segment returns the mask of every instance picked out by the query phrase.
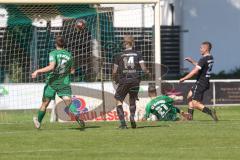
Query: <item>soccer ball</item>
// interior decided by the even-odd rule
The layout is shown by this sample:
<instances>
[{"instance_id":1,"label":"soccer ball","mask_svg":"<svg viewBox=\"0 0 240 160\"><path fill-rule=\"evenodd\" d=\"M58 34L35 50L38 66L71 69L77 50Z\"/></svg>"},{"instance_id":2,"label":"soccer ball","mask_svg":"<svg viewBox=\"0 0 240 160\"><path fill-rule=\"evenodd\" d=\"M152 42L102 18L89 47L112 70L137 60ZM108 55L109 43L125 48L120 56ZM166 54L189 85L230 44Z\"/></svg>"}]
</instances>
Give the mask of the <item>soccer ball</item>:
<instances>
[{"instance_id":1,"label":"soccer ball","mask_svg":"<svg viewBox=\"0 0 240 160\"><path fill-rule=\"evenodd\" d=\"M75 28L76 26L77 30L81 31L81 30L85 29L86 25L86 21L83 19L78 19L76 22Z\"/></svg>"}]
</instances>

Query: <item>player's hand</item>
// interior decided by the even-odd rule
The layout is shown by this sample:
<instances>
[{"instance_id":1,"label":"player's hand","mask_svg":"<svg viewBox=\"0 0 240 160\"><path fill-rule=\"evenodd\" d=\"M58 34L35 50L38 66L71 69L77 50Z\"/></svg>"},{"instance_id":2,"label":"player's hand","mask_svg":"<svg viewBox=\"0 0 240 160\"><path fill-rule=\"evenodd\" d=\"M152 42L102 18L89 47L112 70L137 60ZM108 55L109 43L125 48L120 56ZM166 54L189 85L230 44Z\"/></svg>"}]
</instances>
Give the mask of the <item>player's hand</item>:
<instances>
[{"instance_id":1,"label":"player's hand","mask_svg":"<svg viewBox=\"0 0 240 160\"><path fill-rule=\"evenodd\" d=\"M152 74L147 70L148 71L144 72L144 78L149 78L149 80L152 76Z\"/></svg>"},{"instance_id":2,"label":"player's hand","mask_svg":"<svg viewBox=\"0 0 240 160\"><path fill-rule=\"evenodd\" d=\"M151 78L152 76L152 75L150 71L148 71L147 74L148 78Z\"/></svg>"},{"instance_id":3,"label":"player's hand","mask_svg":"<svg viewBox=\"0 0 240 160\"><path fill-rule=\"evenodd\" d=\"M73 74L75 73L75 69L73 68L71 68L71 72L70 70L71 74Z\"/></svg>"},{"instance_id":4,"label":"player's hand","mask_svg":"<svg viewBox=\"0 0 240 160\"><path fill-rule=\"evenodd\" d=\"M36 72L33 72L31 76L32 76L33 79L37 77L38 73L38 71L34 71Z\"/></svg>"},{"instance_id":5,"label":"player's hand","mask_svg":"<svg viewBox=\"0 0 240 160\"><path fill-rule=\"evenodd\" d=\"M119 82L119 80L115 74L113 74L112 77L113 82L115 82L116 86Z\"/></svg>"},{"instance_id":6,"label":"player's hand","mask_svg":"<svg viewBox=\"0 0 240 160\"><path fill-rule=\"evenodd\" d=\"M192 63L193 61L194 60L190 57L187 57L183 60L185 60Z\"/></svg>"},{"instance_id":7,"label":"player's hand","mask_svg":"<svg viewBox=\"0 0 240 160\"><path fill-rule=\"evenodd\" d=\"M148 120L144 117L143 116L142 121L145 121Z\"/></svg>"},{"instance_id":8,"label":"player's hand","mask_svg":"<svg viewBox=\"0 0 240 160\"><path fill-rule=\"evenodd\" d=\"M179 83L183 83L185 80L186 79L182 78L179 80Z\"/></svg>"}]
</instances>

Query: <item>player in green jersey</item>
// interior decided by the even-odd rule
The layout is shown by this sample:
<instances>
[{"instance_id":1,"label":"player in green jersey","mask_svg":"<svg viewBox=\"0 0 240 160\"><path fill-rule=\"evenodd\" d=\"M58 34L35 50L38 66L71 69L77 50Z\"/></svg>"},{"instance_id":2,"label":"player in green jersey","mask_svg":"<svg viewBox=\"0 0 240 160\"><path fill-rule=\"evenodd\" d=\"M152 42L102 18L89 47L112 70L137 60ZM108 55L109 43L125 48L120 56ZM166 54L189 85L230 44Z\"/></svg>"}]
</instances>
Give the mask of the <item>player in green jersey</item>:
<instances>
[{"instance_id":1,"label":"player in green jersey","mask_svg":"<svg viewBox=\"0 0 240 160\"><path fill-rule=\"evenodd\" d=\"M143 120L145 120L149 118L151 114L155 115L158 120L167 121L175 121L183 119L189 119L190 114L186 113L182 111L178 108L173 105L174 100L171 98L165 95L157 96L157 94L155 86L149 86L148 91L149 96L151 99L151 100L146 106L146 112L144 116Z\"/></svg>"},{"instance_id":2,"label":"player in green jersey","mask_svg":"<svg viewBox=\"0 0 240 160\"><path fill-rule=\"evenodd\" d=\"M43 68L37 70L32 73L32 78L36 78L38 74L43 73L49 72L44 89L42 100L42 103L38 112L38 117L34 117L33 119L35 127L39 129L41 126L42 119L44 118L46 111L47 108L51 100L55 99L56 92L57 93L59 97L63 100L66 106L70 106L71 104L71 97L72 93L70 83L70 74L74 73L73 63L73 59L71 53L65 50L64 47L64 40L61 36L57 36L55 45L57 49L49 53L49 65ZM76 115L76 119L80 126L84 127L84 121L79 119L79 115Z\"/></svg>"}]
</instances>

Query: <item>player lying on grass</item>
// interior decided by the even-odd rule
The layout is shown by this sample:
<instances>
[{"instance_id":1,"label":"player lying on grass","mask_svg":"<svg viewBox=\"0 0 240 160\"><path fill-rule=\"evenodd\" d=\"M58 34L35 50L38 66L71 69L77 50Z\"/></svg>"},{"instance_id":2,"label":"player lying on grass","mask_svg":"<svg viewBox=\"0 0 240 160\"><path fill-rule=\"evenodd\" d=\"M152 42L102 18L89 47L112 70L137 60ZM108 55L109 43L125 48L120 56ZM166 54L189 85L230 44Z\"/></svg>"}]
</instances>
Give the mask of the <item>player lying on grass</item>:
<instances>
[{"instance_id":1,"label":"player lying on grass","mask_svg":"<svg viewBox=\"0 0 240 160\"><path fill-rule=\"evenodd\" d=\"M148 91L149 96L151 99L151 100L146 106L146 112L142 120L147 120L150 116L152 114L156 116L157 120L167 121L171 121L186 120L190 119L192 117L190 117L191 115L182 111L178 108L173 105L174 100L171 98L165 95L163 95L157 96L157 94L155 86L149 86Z\"/></svg>"},{"instance_id":2,"label":"player lying on grass","mask_svg":"<svg viewBox=\"0 0 240 160\"><path fill-rule=\"evenodd\" d=\"M41 127L41 123L45 115L46 111L47 108L51 100L55 99L56 92L60 98L64 101L65 105L69 107L71 104L71 97L72 93L70 83L70 74L74 73L73 65L73 61L71 53L67 51L63 48L64 46L64 39L60 36L56 38L56 50L53 51L49 53L49 65L43 68L37 70L32 73L32 78L36 78L38 74L43 73L50 72L47 78L46 83L44 89L42 100L42 103L38 112L38 117L34 117L33 120L35 127L35 128L39 129ZM75 118L82 128L83 127L85 126L84 121L79 118L80 116L75 114Z\"/></svg>"}]
</instances>

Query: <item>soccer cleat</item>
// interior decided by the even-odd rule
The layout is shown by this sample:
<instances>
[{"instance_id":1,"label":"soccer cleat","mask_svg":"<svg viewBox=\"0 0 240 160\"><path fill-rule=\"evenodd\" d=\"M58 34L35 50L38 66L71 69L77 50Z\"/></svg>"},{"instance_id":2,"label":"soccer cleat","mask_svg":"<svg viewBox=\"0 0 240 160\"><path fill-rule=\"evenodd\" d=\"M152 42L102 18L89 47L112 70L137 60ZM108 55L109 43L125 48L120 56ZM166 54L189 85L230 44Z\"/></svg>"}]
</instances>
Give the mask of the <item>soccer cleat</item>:
<instances>
[{"instance_id":1,"label":"soccer cleat","mask_svg":"<svg viewBox=\"0 0 240 160\"><path fill-rule=\"evenodd\" d=\"M216 115L216 110L214 109L213 108L211 116L216 123L218 120L217 113Z\"/></svg>"},{"instance_id":2,"label":"soccer cleat","mask_svg":"<svg viewBox=\"0 0 240 160\"><path fill-rule=\"evenodd\" d=\"M129 128L125 125L121 125L120 124L119 129L127 129Z\"/></svg>"},{"instance_id":3,"label":"soccer cleat","mask_svg":"<svg viewBox=\"0 0 240 160\"><path fill-rule=\"evenodd\" d=\"M135 121L131 121L131 128L135 129L137 126L136 127L136 122Z\"/></svg>"},{"instance_id":4,"label":"soccer cleat","mask_svg":"<svg viewBox=\"0 0 240 160\"><path fill-rule=\"evenodd\" d=\"M37 117L33 117L33 119L34 125L36 129L40 129L41 125L41 123L39 122Z\"/></svg>"},{"instance_id":5,"label":"soccer cleat","mask_svg":"<svg viewBox=\"0 0 240 160\"><path fill-rule=\"evenodd\" d=\"M135 118L132 118L130 117L131 128L135 129L136 127L136 123L134 119Z\"/></svg>"},{"instance_id":6,"label":"soccer cleat","mask_svg":"<svg viewBox=\"0 0 240 160\"><path fill-rule=\"evenodd\" d=\"M135 121L134 116L130 116L130 118L131 128L135 129L137 126Z\"/></svg>"},{"instance_id":7,"label":"soccer cleat","mask_svg":"<svg viewBox=\"0 0 240 160\"><path fill-rule=\"evenodd\" d=\"M81 128L85 128L85 122L82 120L78 118L76 120L79 125Z\"/></svg>"}]
</instances>

